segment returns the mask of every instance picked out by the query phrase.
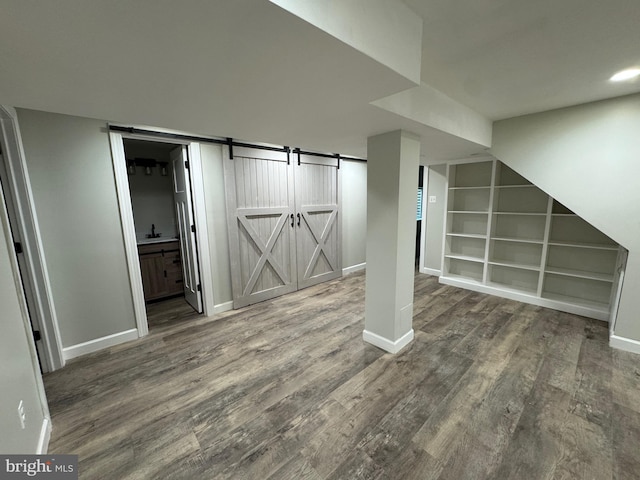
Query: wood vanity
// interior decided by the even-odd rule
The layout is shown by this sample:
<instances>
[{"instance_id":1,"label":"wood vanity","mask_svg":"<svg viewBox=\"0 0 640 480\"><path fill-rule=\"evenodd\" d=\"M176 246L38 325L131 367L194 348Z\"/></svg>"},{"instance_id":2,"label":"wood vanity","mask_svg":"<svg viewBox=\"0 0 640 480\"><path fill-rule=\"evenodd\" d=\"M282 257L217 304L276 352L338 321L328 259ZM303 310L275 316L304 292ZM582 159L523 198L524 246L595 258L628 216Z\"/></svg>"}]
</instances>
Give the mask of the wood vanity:
<instances>
[{"instance_id":1,"label":"wood vanity","mask_svg":"<svg viewBox=\"0 0 640 480\"><path fill-rule=\"evenodd\" d=\"M183 294L183 281L180 248L178 239L159 240L155 239L151 241L138 243L138 250L145 301L150 301L172 296Z\"/></svg>"}]
</instances>

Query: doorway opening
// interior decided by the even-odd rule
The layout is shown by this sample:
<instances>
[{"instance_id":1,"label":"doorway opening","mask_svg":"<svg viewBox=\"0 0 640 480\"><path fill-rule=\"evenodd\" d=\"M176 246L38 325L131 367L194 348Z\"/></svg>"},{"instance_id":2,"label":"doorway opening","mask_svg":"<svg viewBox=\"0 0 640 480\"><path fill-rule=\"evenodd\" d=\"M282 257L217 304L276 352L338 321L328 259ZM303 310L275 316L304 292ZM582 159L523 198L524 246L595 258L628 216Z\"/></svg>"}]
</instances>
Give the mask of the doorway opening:
<instances>
[{"instance_id":1,"label":"doorway opening","mask_svg":"<svg viewBox=\"0 0 640 480\"><path fill-rule=\"evenodd\" d=\"M188 154L184 145L126 138L123 140L135 233L148 325L150 329L202 313L202 302L197 242L195 238L195 224L188 166Z\"/></svg>"}]
</instances>

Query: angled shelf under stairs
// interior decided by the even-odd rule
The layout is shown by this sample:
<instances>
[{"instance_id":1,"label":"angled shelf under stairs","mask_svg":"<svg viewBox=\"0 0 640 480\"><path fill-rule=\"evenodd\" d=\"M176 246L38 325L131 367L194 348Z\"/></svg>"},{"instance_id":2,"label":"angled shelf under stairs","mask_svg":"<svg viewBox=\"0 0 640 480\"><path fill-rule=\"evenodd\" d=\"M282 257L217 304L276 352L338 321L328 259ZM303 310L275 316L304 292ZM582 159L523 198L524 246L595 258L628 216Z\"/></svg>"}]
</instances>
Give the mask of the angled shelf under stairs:
<instances>
[{"instance_id":1,"label":"angled shelf under stairs","mask_svg":"<svg viewBox=\"0 0 640 480\"><path fill-rule=\"evenodd\" d=\"M617 279L615 272L621 247L608 237L504 164L494 159L453 163L448 166L447 214L441 282L603 320L609 320L613 287Z\"/></svg>"}]
</instances>

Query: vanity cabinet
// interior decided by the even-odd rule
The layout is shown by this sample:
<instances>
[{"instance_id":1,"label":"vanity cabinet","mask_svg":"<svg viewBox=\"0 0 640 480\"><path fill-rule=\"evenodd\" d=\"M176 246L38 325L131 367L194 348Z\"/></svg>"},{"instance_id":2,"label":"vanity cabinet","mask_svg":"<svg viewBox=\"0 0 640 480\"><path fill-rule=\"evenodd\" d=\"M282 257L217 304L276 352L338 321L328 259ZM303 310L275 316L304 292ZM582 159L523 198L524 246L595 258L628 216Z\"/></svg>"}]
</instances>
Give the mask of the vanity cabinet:
<instances>
[{"instance_id":1,"label":"vanity cabinet","mask_svg":"<svg viewBox=\"0 0 640 480\"><path fill-rule=\"evenodd\" d=\"M183 283L181 259L178 239L169 241L152 243L138 245L138 250L145 301L155 300L176 295L183 293Z\"/></svg>"}]
</instances>

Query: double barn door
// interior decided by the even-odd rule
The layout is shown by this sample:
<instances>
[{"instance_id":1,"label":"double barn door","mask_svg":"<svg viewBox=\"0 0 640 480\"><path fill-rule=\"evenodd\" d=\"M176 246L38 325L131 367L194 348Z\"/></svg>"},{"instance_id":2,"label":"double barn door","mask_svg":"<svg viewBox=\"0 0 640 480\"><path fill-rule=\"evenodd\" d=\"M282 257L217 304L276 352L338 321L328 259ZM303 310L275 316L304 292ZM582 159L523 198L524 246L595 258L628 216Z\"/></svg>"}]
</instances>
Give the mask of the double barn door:
<instances>
[{"instance_id":1,"label":"double barn door","mask_svg":"<svg viewBox=\"0 0 640 480\"><path fill-rule=\"evenodd\" d=\"M285 152L235 147L231 158L225 160L225 185L226 189L234 308L245 306L339 277L342 273L339 196L339 165L337 159L295 153L290 155Z\"/></svg>"}]
</instances>

